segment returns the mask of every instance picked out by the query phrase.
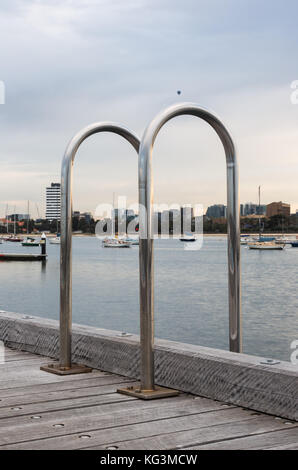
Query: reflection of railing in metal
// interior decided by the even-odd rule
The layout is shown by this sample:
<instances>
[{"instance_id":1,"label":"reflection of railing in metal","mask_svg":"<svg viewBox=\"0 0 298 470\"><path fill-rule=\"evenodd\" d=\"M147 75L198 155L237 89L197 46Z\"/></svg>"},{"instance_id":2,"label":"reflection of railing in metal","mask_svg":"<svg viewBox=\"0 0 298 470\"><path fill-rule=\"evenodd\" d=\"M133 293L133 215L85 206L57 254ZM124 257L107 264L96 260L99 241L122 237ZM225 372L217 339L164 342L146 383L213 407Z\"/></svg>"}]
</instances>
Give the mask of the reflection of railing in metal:
<instances>
[{"instance_id":1,"label":"reflection of railing in metal","mask_svg":"<svg viewBox=\"0 0 298 470\"><path fill-rule=\"evenodd\" d=\"M76 153L84 140L94 134L102 132L109 132L117 134L121 136L129 142L138 153L140 143L139 138L133 133L124 127L118 124L109 122L102 122L92 124L83 129L77 134L73 138L66 149L62 163L61 174L61 225L60 270L60 359L59 364L55 365L43 366L41 369L58 374L67 374L87 372L91 369L71 363L71 341L72 319L72 195L73 165Z\"/></svg>"},{"instance_id":2,"label":"reflection of railing in metal","mask_svg":"<svg viewBox=\"0 0 298 470\"><path fill-rule=\"evenodd\" d=\"M140 324L141 346L141 382L140 387L127 389L121 392L144 398L152 398L171 395L170 391L160 389L154 385L154 354L153 350L154 338L154 300L153 265L153 183L151 163L153 146L158 133L165 123L177 116L186 115L192 115L200 118L208 122L218 135L223 145L226 157L227 179L227 212L228 234L228 268L229 290L229 330L230 350L234 352L241 352L242 347L241 334L241 303L240 280L240 234L238 188L238 172L235 148L231 136L220 120L207 110L195 104L189 103L183 103L169 107L158 115L149 125L145 131L141 143L139 153L139 201L140 207L146 207L144 211L140 211L140 251L139 255L140 265Z\"/></svg>"}]
</instances>

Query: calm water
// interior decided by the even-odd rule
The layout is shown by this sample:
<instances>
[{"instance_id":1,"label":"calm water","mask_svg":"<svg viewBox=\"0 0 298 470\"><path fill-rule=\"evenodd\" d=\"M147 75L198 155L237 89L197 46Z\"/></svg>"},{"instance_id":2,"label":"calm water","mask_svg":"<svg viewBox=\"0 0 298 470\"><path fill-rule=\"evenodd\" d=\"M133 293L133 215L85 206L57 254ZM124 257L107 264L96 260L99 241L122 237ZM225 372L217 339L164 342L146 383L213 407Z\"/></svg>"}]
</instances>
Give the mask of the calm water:
<instances>
[{"instance_id":1,"label":"calm water","mask_svg":"<svg viewBox=\"0 0 298 470\"><path fill-rule=\"evenodd\" d=\"M157 337L224 349L228 349L227 247L225 237L206 237L201 251L186 251L179 240L159 240L155 242L155 313ZM298 307L297 290L298 268L298 250L290 247L282 251L271 252L253 251L242 245L242 292L243 316L244 352L290 361L290 343L298 337ZM73 320L78 323L135 333L139 332L138 272L138 246L127 249L103 249L99 240L91 237L74 237L73 242ZM59 246L48 244L48 261L44 268L40 262L0 262L0 309L55 319L59 319ZM0 248L1 252L39 252L39 248L27 248L11 243L4 243Z\"/></svg>"}]
</instances>

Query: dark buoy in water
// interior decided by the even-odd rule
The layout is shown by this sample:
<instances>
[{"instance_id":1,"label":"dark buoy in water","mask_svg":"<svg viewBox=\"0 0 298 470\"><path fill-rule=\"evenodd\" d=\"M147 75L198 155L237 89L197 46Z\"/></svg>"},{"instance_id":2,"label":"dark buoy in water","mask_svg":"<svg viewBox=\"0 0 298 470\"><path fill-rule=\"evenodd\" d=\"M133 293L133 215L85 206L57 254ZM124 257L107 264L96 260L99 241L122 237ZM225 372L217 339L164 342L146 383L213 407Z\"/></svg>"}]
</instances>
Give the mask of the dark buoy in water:
<instances>
[{"instance_id":1,"label":"dark buoy in water","mask_svg":"<svg viewBox=\"0 0 298 470\"><path fill-rule=\"evenodd\" d=\"M177 95L180 95L181 94L181 90L177 90Z\"/></svg>"}]
</instances>

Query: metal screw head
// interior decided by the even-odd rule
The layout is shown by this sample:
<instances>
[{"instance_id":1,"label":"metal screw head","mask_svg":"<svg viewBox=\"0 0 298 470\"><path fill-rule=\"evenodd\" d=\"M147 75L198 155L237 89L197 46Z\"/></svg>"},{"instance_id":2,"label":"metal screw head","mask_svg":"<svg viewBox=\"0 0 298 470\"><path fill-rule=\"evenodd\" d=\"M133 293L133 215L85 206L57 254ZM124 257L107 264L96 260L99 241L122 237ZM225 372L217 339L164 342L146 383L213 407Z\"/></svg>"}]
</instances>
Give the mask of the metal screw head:
<instances>
[{"instance_id":1,"label":"metal screw head","mask_svg":"<svg viewBox=\"0 0 298 470\"><path fill-rule=\"evenodd\" d=\"M118 446L109 446L105 448L108 450L117 450L118 448Z\"/></svg>"},{"instance_id":2,"label":"metal screw head","mask_svg":"<svg viewBox=\"0 0 298 470\"><path fill-rule=\"evenodd\" d=\"M260 364L271 365L279 364L280 362L280 361L272 359L262 359L264 360L260 361Z\"/></svg>"},{"instance_id":3,"label":"metal screw head","mask_svg":"<svg viewBox=\"0 0 298 470\"><path fill-rule=\"evenodd\" d=\"M20 410L23 408L19 407L12 407L11 410Z\"/></svg>"},{"instance_id":4,"label":"metal screw head","mask_svg":"<svg viewBox=\"0 0 298 470\"><path fill-rule=\"evenodd\" d=\"M54 424L53 427L60 428L64 427L64 424L60 423L56 424Z\"/></svg>"},{"instance_id":5,"label":"metal screw head","mask_svg":"<svg viewBox=\"0 0 298 470\"><path fill-rule=\"evenodd\" d=\"M41 416L35 415L30 417L32 418L30 419L41 419Z\"/></svg>"},{"instance_id":6,"label":"metal screw head","mask_svg":"<svg viewBox=\"0 0 298 470\"><path fill-rule=\"evenodd\" d=\"M91 436L86 434L84 435L80 435L79 438L83 439L87 439L91 438Z\"/></svg>"}]
</instances>

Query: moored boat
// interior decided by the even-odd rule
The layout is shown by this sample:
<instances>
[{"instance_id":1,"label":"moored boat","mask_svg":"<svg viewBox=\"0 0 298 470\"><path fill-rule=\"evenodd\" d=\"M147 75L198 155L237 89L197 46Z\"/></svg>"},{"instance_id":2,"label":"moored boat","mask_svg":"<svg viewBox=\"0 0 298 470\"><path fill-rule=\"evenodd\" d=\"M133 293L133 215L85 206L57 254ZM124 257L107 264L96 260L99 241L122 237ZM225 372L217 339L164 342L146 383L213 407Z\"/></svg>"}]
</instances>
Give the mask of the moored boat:
<instances>
[{"instance_id":1,"label":"moored boat","mask_svg":"<svg viewBox=\"0 0 298 470\"><path fill-rule=\"evenodd\" d=\"M275 243L280 244L293 244L291 243L296 242L296 240L292 238L280 237L275 239Z\"/></svg>"},{"instance_id":2,"label":"moored boat","mask_svg":"<svg viewBox=\"0 0 298 470\"><path fill-rule=\"evenodd\" d=\"M130 248L132 245L132 243L116 238L107 238L102 241L102 246L106 248Z\"/></svg>"},{"instance_id":3,"label":"moored boat","mask_svg":"<svg viewBox=\"0 0 298 470\"><path fill-rule=\"evenodd\" d=\"M22 242L22 246L37 246L35 247L39 246L40 242L37 240L33 238L28 237Z\"/></svg>"},{"instance_id":4,"label":"moored boat","mask_svg":"<svg viewBox=\"0 0 298 470\"><path fill-rule=\"evenodd\" d=\"M22 242L23 240L24 239L19 237L13 236L8 237L4 238L5 241L12 242Z\"/></svg>"},{"instance_id":5,"label":"moored boat","mask_svg":"<svg viewBox=\"0 0 298 470\"><path fill-rule=\"evenodd\" d=\"M59 244L59 246L61 241L60 236L56 236L58 237L49 238L49 243L52 244L58 244Z\"/></svg>"},{"instance_id":6,"label":"moored boat","mask_svg":"<svg viewBox=\"0 0 298 470\"><path fill-rule=\"evenodd\" d=\"M253 238L248 236L249 237L243 237L241 236L240 240L240 244L242 245L246 245L251 242L254 242L254 239Z\"/></svg>"},{"instance_id":7,"label":"moored boat","mask_svg":"<svg viewBox=\"0 0 298 470\"><path fill-rule=\"evenodd\" d=\"M122 239L120 240L122 240L129 243L133 246L138 246L139 244L139 238L133 238L127 237Z\"/></svg>"},{"instance_id":8,"label":"moored boat","mask_svg":"<svg viewBox=\"0 0 298 470\"><path fill-rule=\"evenodd\" d=\"M249 249L260 250L283 250L285 246L286 245L278 244L274 243L276 242L256 242L252 243L248 243L248 245L247 245Z\"/></svg>"}]
</instances>

